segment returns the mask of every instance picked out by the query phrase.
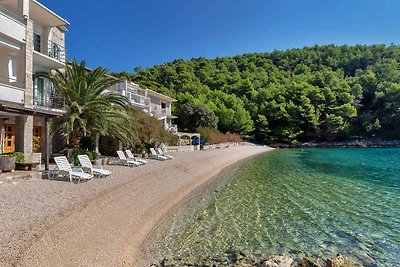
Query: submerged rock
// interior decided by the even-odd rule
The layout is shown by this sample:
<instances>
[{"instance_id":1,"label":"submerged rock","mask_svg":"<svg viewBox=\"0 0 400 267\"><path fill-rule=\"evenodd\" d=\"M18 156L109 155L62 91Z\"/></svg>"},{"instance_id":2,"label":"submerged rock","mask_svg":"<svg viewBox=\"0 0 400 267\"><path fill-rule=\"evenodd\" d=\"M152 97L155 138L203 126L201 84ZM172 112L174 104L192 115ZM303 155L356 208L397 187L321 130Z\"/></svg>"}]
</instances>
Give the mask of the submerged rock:
<instances>
[{"instance_id":1,"label":"submerged rock","mask_svg":"<svg viewBox=\"0 0 400 267\"><path fill-rule=\"evenodd\" d=\"M354 263L348 258L340 254L337 254L337 256L326 260L327 267L363 267L363 265L355 263Z\"/></svg>"},{"instance_id":2,"label":"submerged rock","mask_svg":"<svg viewBox=\"0 0 400 267\"><path fill-rule=\"evenodd\" d=\"M153 264L149 267L296 267L363 267L363 265L357 263L353 263L350 259L343 255L338 254L338 255L332 258L325 260L321 258L316 258L304 256L300 261L295 261L291 258L287 256L283 256L273 255L262 261L256 260L254 256L241 251L227 250L224 256L206 257L202 259L199 259L195 257L184 257L176 256L172 258L165 258L158 264Z\"/></svg>"},{"instance_id":3,"label":"submerged rock","mask_svg":"<svg viewBox=\"0 0 400 267\"><path fill-rule=\"evenodd\" d=\"M273 255L275 256L270 256L267 260L262 263L261 267L291 267L291 266L293 263L293 259L289 257L285 256L281 256Z\"/></svg>"}]
</instances>

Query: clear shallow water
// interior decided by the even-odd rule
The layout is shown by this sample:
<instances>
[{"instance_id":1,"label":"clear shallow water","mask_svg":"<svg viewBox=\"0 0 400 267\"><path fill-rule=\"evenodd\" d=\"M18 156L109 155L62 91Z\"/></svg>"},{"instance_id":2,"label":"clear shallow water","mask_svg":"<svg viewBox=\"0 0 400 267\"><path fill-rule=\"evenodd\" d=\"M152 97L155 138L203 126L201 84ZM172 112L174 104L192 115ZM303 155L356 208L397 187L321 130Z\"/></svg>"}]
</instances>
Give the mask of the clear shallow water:
<instances>
[{"instance_id":1,"label":"clear shallow water","mask_svg":"<svg viewBox=\"0 0 400 267\"><path fill-rule=\"evenodd\" d=\"M304 150L279 150L264 154L243 165L230 182L218 192L215 199L205 209L198 212L193 220L181 231L164 240L170 253L187 257L202 259L206 257L217 258L229 249L244 251L260 259L271 254L283 254L298 258L306 255L327 258L341 252L359 263L374 266L400 266L400 149L306 149Z\"/></svg>"}]
</instances>

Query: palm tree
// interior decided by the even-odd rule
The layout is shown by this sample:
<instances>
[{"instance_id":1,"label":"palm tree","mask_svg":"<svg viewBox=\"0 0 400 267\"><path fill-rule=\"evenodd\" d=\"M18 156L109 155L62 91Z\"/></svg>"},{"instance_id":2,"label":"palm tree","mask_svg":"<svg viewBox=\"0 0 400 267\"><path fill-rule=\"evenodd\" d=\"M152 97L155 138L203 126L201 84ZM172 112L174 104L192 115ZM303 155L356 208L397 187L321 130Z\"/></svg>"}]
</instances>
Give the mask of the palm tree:
<instances>
[{"instance_id":1,"label":"palm tree","mask_svg":"<svg viewBox=\"0 0 400 267\"><path fill-rule=\"evenodd\" d=\"M129 114L129 100L124 96L114 92L109 92L106 90L119 81L108 75L106 69L99 67L92 71L87 70L84 60L78 65L75 60L65 66L67 67L63 70L58 70L52 73L40 74L47 77L52 83L58 94L65 99L65 107L66 113L61 117L54 119L51 126L51 132L54 133L60 130L65 133L64 136L70 146L75 147L79 145L80 139L84 136L93 136L97 134L105 135L115 137L127 144L131 144L135 137L134 122L132 118Z\"/></svg>"}]
</instances>

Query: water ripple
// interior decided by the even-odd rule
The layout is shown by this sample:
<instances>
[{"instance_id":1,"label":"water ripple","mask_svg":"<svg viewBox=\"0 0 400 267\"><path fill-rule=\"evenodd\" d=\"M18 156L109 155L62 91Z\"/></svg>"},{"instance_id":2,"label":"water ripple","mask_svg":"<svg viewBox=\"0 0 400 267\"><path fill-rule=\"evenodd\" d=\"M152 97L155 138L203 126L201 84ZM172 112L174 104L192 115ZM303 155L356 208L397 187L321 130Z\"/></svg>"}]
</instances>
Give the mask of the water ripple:
<instances>
[{"instance_id":1,"label":"water ripple","mask_svg":"<svg viewBox=\"0 0 400 267\"><path fill-rule=\"evenodd\" d=\"M197 256L201 258L223 254L228 249L236 249L250 252L256 255L285 254L300 258L306 253L311 256L330 257L338 252L346 254L364 265L396 266L400 261L400 149L310 149L308 150L283 150L265 154L251 161L237 172L232 181L219 191L214 201L199 214L197 218L184 229L177 239L165 241L174 254Z\"/></svg>"}]
</instances>

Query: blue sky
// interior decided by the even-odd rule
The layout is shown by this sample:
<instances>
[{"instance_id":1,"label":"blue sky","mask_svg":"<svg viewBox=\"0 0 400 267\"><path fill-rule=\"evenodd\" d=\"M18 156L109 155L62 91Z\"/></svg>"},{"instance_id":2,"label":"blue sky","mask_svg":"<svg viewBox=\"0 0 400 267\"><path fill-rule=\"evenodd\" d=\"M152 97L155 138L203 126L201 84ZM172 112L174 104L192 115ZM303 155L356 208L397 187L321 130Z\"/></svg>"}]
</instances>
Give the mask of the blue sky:
<instances>
[{"instance_id":1,"label":"blue sky","mask_svg":"<svg viewBox=\"0 0 400 267\"><path fill-rule=\"evenodd\" d=\"M66 45L69 59L86 60L88 67L102 66L113 71L132 71L135 66L149 67L179 58L189 59L202 56L211 58L255 52L263 52L323 44L381 44L400 43L400 1L396 0L274 0L120 0L110 1L88 0L38 0L69 21Z\"/></svg>"}]
</instances>

